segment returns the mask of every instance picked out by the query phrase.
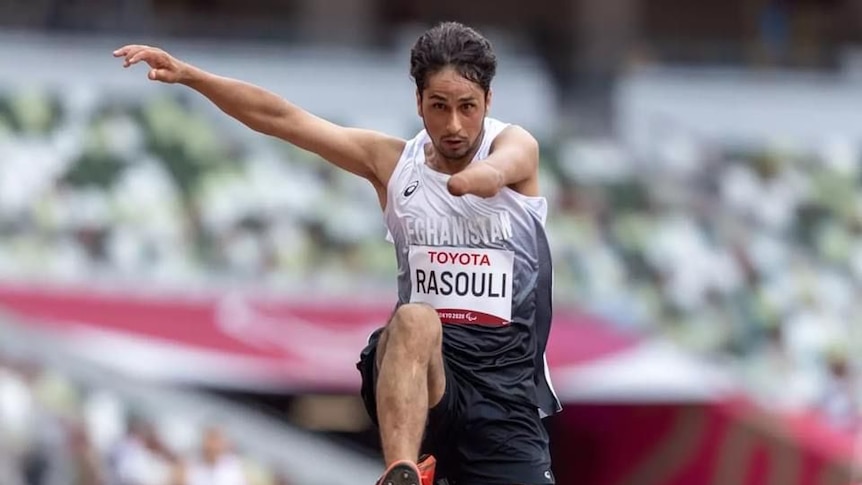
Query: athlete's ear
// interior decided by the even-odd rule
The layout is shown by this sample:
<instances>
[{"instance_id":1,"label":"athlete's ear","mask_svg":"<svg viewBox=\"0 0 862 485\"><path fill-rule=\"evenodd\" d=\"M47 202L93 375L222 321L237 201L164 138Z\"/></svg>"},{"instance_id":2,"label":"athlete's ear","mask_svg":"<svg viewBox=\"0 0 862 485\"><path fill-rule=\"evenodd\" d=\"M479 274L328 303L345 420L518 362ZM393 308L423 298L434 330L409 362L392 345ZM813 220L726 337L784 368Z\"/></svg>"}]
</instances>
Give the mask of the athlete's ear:
<instances>
[{"instance_id":1,"label":"athlete's ear","mask_svg":"<svg viewBox=\"0 0 862 485\"><path fill-rule=\"evenodd\" d=\"M424 117L423 116L422 107L422 95L421 93L417 88L416 93L417 113L420 118Z\"/></svg>"},{"instance_id":2,"label":"athlete's ear","mask_svg":"<svg viewBox=\"0 0 862 485\"><path fill-rule=\"evenodd\" d=\"M489 88L489 89L486 94L485 101L486 104L485 109L486 113L490 110L492 102L493 94L493 90Z\"/></svg>"}]
</instances>

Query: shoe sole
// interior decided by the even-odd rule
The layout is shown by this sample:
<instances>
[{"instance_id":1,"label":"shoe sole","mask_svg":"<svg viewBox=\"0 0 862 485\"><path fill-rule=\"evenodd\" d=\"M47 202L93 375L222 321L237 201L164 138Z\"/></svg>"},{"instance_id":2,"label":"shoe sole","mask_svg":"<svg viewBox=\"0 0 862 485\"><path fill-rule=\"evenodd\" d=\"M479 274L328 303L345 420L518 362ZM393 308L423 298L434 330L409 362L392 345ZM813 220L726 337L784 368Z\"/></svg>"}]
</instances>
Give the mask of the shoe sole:
<instances>
[{"instance_id":1,"label":"shoe sole","mask_svg":"<svg viewBox=\"0 0 862 485\"><path fill-rule=\"evenodd\" d=\"M380 481L380 485L421 485L420 477L419 476L414 468L408 465L399 465L394 466Z\"/></svg>"}]
</instances>

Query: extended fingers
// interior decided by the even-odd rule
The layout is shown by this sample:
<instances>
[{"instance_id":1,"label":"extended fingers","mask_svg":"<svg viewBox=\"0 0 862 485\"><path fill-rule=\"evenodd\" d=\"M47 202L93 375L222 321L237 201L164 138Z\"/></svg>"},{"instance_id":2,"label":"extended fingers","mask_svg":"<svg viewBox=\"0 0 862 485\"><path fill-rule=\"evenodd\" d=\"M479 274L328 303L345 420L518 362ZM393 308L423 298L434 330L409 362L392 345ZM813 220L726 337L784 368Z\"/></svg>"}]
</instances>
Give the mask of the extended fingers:
<instances>
[{"instance_id":1,"label":"extended fingers","mask_svg":"<svg viewBox=\"0 0 862 485\"><path fill-rule=\"evenodd\" d=\"M147 55L153 49L149 46L143 45L129 45L119 48L113 52L114 57L125 57L124 63L124 67L128 67L145 59Z\"/></svg>"},{"instance_id":2,"label":"extended fingers","mask_svg":"<svg viewBox=\"0 0 862 485\"><path fill-rule=\"evenodd\" d=\"M112 53L114 57L122 57L126 55L126 53L134 46L127 45L117 49Z\"/></svg>"},{"instance_id":3,"label":"extended fingers","mask_svg":"<svg viewBox=\"0 0 862 485\"><path fill-rule=\"evenodd\" d=\"M141 50L134 53L130 53L126 58L125 65L128 66L135 64L143 60L148 60L147 57L153 52L148 48L146 48Z\"/></svg>"},{"instance_id":4,"label":"extended fingers","mask_svg":"<svg viewBox=\"0 0 862 485\"><path fill-rule=\"evenodd\" d=\"M130 44L132 45L126 45L114 51L113 54L114 57L123 57L138 51L148 48L150 46L142 45Z\"/></svg>"}]
</instances>

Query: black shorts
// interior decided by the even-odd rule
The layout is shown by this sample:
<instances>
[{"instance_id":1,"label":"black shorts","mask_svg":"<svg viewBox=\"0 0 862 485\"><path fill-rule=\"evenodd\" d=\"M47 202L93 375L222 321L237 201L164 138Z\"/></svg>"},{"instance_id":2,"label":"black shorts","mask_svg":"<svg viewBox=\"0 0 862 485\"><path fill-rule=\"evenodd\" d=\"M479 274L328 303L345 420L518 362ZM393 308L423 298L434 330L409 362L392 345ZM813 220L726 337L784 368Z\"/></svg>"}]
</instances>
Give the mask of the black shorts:
<instances>
[{"instance_id":1,"label":"black shorts","mask_svg":"<svg viewBox=\"0 0 862 485\"><path fill-rule=\"evenodd\" d=\"M554 483L548 446L548 437L535 406L522 406L510 403L503 404L482 394L447 357L445 351L443 357L446 379L446 387L443 398L430 412L421 452L433 454L437 459L437 477L447 479L451 485L545 485ZM375 393L376 385L376 351L381 329L372 334L356 365L362 376L361 396L371 419L378 425Z\"/></svg>"}]
</instances>

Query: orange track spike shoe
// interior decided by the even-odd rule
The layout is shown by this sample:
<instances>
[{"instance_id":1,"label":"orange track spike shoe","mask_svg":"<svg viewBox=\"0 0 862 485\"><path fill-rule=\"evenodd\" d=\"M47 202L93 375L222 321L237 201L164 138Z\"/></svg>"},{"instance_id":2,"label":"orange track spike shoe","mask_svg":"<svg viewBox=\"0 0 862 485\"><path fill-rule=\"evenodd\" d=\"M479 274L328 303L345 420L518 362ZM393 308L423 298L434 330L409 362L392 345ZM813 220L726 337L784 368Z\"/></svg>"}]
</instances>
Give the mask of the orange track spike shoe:
<instances>
[{"instance_id":1,"label":"orange track spike shoe","mask_svg":"<svg viewBox=\"0 0 862 485\"><path fill-rule=\"evenodd\" d=\"M418 464L418 468L420 473L421 485L433 485L434 483L436 466L436 458L432 455L422 455Z\"/></svg>"}]
</instances>

